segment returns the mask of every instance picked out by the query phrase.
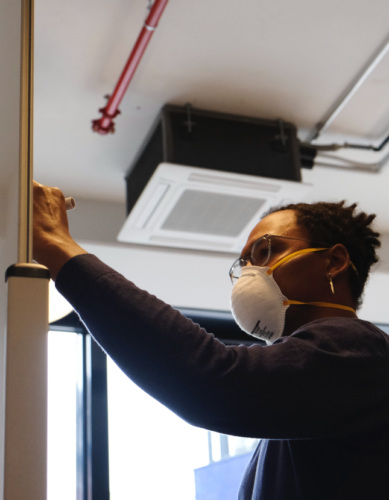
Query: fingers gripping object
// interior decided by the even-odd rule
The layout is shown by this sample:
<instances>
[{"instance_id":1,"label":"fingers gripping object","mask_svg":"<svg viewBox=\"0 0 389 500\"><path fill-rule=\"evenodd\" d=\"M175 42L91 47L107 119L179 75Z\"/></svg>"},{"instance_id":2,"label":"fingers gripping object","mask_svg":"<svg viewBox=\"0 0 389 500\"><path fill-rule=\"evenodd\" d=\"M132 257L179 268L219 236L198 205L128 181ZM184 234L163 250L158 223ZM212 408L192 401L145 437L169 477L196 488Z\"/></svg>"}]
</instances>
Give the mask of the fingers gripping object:
<instances>
[{"instance_id":1,"label":"fingers gripping object","mask_svg":"<svg viewBox=\"0 0 389 500\"><path fill-rule=\"evenodd\" d=\"M75 208L76 206L76 205L75 201L73 197L66 197L65 200L66 210L71 210Z\"/></svg>"}]
</instances>

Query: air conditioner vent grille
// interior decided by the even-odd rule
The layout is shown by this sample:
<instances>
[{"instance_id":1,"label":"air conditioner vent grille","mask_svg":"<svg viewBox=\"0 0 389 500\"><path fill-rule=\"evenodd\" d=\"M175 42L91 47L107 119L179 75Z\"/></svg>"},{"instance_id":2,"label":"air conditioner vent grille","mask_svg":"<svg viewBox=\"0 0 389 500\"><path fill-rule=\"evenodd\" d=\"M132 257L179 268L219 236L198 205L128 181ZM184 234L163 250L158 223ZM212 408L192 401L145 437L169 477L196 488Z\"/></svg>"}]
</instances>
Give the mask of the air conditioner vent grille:
<instances>
[{"instance_id":1,"label":"air conditioner vent grille","mask_svg":"<svg viewBox=\"0 0 389 500\"><path fill-rule=\"evenodd\" d=\"M187 189L183 191L177 202L161 227L164 230L190 232L196 233L232 237L237 237L240 233L247 220L251 219L260 209L266 200L226 194Z\"/></svg>"}]
</instances>

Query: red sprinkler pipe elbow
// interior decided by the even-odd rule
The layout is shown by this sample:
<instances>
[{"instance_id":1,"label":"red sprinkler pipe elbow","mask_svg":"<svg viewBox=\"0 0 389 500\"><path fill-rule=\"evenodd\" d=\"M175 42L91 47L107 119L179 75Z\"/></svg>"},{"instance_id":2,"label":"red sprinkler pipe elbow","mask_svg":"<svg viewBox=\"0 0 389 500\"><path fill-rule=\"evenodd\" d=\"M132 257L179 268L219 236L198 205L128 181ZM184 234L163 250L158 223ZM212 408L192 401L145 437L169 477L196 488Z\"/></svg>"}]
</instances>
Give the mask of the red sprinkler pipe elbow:
<instances>
[{"instance_id":1,"label":"red sprinkler pipe elbow","mask_svg":"<svg viewBox=\"0 0 389 500\"><path fill-rule=\"evenodd\" d=\"M102 114L101 118L92 121L92 129L97 132L104 135L115 131L115 127L113 120L120 112L118 108L121 101L143 56L149 41L158 24L158 22L169 0L155 0L147 18L130 55L120 77L112 94L108 99L107 105L99 110Z\"/></svg>"}]
</instances>

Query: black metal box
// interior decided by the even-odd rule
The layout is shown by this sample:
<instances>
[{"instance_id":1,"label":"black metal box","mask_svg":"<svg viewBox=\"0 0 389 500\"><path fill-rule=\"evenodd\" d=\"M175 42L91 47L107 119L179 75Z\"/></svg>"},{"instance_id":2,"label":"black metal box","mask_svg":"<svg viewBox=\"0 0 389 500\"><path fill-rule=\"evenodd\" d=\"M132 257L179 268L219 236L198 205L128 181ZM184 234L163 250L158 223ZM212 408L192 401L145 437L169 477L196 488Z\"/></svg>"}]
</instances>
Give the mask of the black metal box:
<instances>
[{"instance_id":1,"label":"black metal box","mask_svg":"<svg viewBox=\"0 0 389 500\"><path fill-rule=\"evenodd\" d=\"M296 128L293 124L279 120L266 120L194 109L190 105L180 106L166 105L162 109L149 135L134 162L131 166L126 177L127 189L127 213L130 212L154 171L160 163L164 162L229 172L301 182L301 162Z\"/></svg>"}]
</instances>

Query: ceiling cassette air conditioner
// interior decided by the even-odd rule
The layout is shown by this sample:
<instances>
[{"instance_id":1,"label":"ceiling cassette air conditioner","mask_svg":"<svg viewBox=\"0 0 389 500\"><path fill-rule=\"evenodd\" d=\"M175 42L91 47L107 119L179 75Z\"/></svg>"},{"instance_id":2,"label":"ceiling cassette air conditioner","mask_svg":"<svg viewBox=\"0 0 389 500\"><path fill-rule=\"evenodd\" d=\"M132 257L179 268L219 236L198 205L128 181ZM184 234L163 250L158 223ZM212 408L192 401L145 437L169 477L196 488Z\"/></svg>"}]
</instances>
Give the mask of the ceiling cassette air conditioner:
<instances>
[{"instance_id":1,"label":"ceiling cassette air conditioner","mask_svg":"<svg viewBox=\"0 0 389 500\"><path fill-rule=\"evenodd\" d=\"M302 201L312 187L306 183L194 167L163 162L158 165L129 214L118 236L119 242L231 253L239 253L243 247L251 230L269 208L293 202Z\"/></svg>"}]
</instances>

